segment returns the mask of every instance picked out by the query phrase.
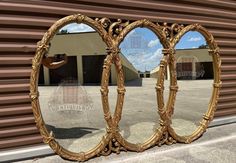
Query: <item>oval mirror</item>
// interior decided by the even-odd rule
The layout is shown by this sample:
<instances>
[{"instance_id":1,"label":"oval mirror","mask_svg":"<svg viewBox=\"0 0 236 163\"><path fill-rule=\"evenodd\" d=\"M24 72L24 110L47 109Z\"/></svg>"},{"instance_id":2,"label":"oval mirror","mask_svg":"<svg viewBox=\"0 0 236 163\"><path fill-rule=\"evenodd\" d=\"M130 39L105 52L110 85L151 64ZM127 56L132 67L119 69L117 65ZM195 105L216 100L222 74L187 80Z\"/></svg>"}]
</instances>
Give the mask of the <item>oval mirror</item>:
<instances>
[{"instance_id":1,"label":"oval mirror","mask_svg":"<svg viewBox=\"0 0 236 163\"><path fill-rule=\"evenodd\" d=\"M62 19L55 23L44 36L38 46L33 62L31 78L31 95L33 110L38 128L46 143L50 145L52 149L62 157L73 160L78 160L82 161L99 154L104 149L108 142L106 131L106 124L104 117L100 91L104 60L107 54L106 49L109 44L109 38L101 38L107 33L97 22L87 17L78 14L69 16ZM108 83L112 82L110 77ZM38 92L40 95L37 100ZM106 44L103 40L107 40Z\"/></svg>"},{"instance_id":2,"label":"oval mirror","mask_svg":"<svg viewBox=\"0 0 236 163\"><path fill-rule=\"evenodd\" d=\"M71 151L76 153L89 150L96 146L105 134L105 127L106 125L104 121L102 107L100 89L100 85L102 73L103 62L106 55L106 46L102 39L96 31L88 25L84 24L71 23L61 28L57 34L51 39L47 57L43 59L43 63L51 62L49 67L44 66L41 70L38 90L40 94L39 100L42 114L46 127L49 131L54 133L56 141L63 147Z\"/></svg>"},{"instance_id":3,"label":"oval mirror","mask_svg":"<svg viewBox=\"0 0 236 163\"><path fill-rule=\"evenodd\" d=\"M174 113L172 117L172 122L170 131L172 136L179 141L188 143L199 137L205 130L209 122L212 120L214 112L216 106L218 90L213 90L215 85L220 83L219 78L219 61L216 53L212 53L218 47L214 42L209 40L213 38L203 27L199 27L199 31L185 31L184 35L180 36L180 41L175 45L176 53L175 51L176 70L178 87L178 91L176 96L176 100L174 106ZM182 29L185 30L191 26Z\"/></svg>"},{"instance_id":4,"label":"oval mirror","mask_svg":"<svg viewBox=\"0 0 236 163\"><path fill-rule=\"evenodd\" d=\"M120 47L121 51L119 55L123 64L123 69L125 81L125 87L126 91L124 101L122 114L122 118L119 125L121 134L126 141L132 144L140 144L145 142L153 136L156 132L157 128L159 128L159 119L157 102L156 91L155 86L156 86L159 68L160 61L163 57L162 52L163 47L157 35L151 30L146 27L141 28L137 27L130 31L124 38L119 47Z\"/></svg>"}]
</instances>

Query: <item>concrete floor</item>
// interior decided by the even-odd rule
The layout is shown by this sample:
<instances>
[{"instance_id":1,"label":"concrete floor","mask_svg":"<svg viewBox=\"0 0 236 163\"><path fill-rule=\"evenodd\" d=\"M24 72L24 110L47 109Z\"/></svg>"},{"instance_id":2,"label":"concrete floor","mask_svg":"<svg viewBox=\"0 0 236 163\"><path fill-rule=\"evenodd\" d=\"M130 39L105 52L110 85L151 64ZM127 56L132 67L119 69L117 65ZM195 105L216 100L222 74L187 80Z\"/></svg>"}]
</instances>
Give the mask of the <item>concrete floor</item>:
<instances>
[{"instance_id":1,"label":"concrete floor","mask_svg":"<svg viewBox=\"0 0 236 163\"><path fill-rule=\"evenodd\" d=\"M141 153L129 152L122 152L118 155L114 154L107 156L96 157L87 161L89 163L151 163L235 163L236 157L236 123L215 127L209 128L205 134L200 138L190 144L182 144L164 145L160 147L154 147L145 151ZM40 158L36 158L22 161L19 162L23 163L64 163L71 162L62 159L59 155L49 156Z\"/></svg>"},{"instance_id":2,"label":"concrete floor","mask_svg":"<svg viewBox=\"0 0 236 163\"><path fill-rule=\"evenodd\" d=\"M67 87L59 86L60 87L52 86L40 87L39 86L40 98L40 103L43 117L47 125L48 130L53 131L58 142L64 147L74 152L87 151L97 145L97 144L105 133L105 128L106 124L104 120L103 115L100 91L100 86ZM133 143L141 143L148 139L152 135L154 130L159 126L159 117L157 111L157 107L155 87L156 79L145 79L137 84L131 82L127 83L126 92L122 117L120 124L120 131L124 138ZM180 81L178 83L180 88L177 97L175 114L173 118L173 126L179 134L190 134L196 127L197 123L201 118L205 111L206 111L211 92L212 81L208 80ZM111 112L113 113L115 109L117 93L116 86L109 86L109 104ZM168 80L165 83L165 101L168 96ZM74 105L69 104L78 98Z\"/></svg>"}]
</instances>

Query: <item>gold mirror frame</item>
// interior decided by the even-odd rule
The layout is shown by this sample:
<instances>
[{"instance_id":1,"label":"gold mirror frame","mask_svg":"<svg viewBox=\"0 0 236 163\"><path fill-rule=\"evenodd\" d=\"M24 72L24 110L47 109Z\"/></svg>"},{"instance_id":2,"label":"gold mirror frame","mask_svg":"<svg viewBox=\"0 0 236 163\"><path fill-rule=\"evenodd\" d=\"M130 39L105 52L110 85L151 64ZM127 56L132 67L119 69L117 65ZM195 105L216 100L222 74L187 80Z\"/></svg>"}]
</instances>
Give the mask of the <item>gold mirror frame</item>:
<instances>
[{"instance_id":1,"label":"gold mirror frame","mask_svg":"<svg viewBox=\"0 0 236 163\"><path fill-rule=\"evenodd\" d=\"M169 39L170 40L169 61L170 83L170 92L168 101L166 105L166 113L170 123L168 125L168 132L172 138L178 142L185 143L190 143L195 140L199 138L206 130L209 124L213 119L217 104L219 96L219 90L222 84L221 83L220 77L221 71L221 63L219 51L219 48L216 43L212 34L206 30L207 29L198 24L194 24L186 26L187 27L176 25L178 24L173 24L171 30L175 30L179 31L175 35L171 35ZM178 135L175 131L171 126L171 117L174 111L174 107L176 96L176 94L178 90L176 70L175 47L175 46L180 40L185 33L189 32L190 31L194 31L198 32L203 35L209 47L209 54L212 56L213 62L214 80L212 93L206 113L204 114L199 126L197 128L191 135L183 136ZM165 76L162 74L160 74L159 78L164 79ZM164 63L168 62L167 58ZM165 101L161 101L162 104ZM164 67L168 66L166 64Z\"/></svg>"},{"instance_id":2,"label":"gold mirror frame","mask_svg":"<svg viewBox=\"0 0 236 163\"><path fill-rule=\"evenodd\" d=\"M30 82L30 94L32 106L36 124L43 138L43 141L48 144L53 149L55 153L66 159L83 161L100 154L110 140L111 134L106 134L94 149L90 150L87 152L83 152L77 153L69 151L61 146L55 139L54 134L51 132L49 133L46 128L40 109L39 101L38 82L39 71L42 60L43 57L48 50L50 41L59 29L64 26L70 23L84 23L95 29L99 34L108 47L112 47L112 41L106 31L103 27L99 22L92 19L83 15L77 14L76 15L72 15L61 19L51 26L51 27L45 34L40 42L38 42L37 48L35 56L32 61L32 70Z\"/></svg>"},{"instance_id":3,"label":"gold mirror frame","mask_svg":"<svg viewBox=\"0 0 236 163\"><path fill-rule=\"evenodd\" d=\"M221 86L220 75L220 65L219 50L214 40L212 35L199 25L192 25L185 27L175 24L168 26L166 22L161 25L157 23L155 24L145 19L136 21L130 24L119 19L115 22L112 22L109 18L95 19L95 20L80 14L75 14L61 19L51 26L51 28L46 32L41 41L38 42L35 56L32 61L32 69L30 83L30 95L33 112L35 119L36 125L39 130L44 142L48 144L57 154L66 159L80 161L84 161L96 156L103 155L108 155L113 152L119 154L121 150L127 151L127 150L140 152L156 145L160 146L163 144L172 144L176 142L191 142L200 136L206 129L208 124L213 117L219 94L219 87ZM106 133L96 147L86 152L81 152L77 153L69 151L61 146L55 139L54 134L47 131L41 112L39 102L38 81L40 65L42 64L42 60L48 50L50 41L59 29L70 23L84 23L95 29L100 35L107 46L107 55L104 61L101 83L101 93L104 117L107 123L107 128ZM134 144L127 141L123 138L119 132L119 122L122 116L122 111L125 92L123 71L121 61L119 57L119 45L127 34L133 29L138 27L146 27L155 33L158 37L163 46L163 57L160 63L160 68L156 85L157 105L160 118L160 126L152 136L145 142L141 144ZM202 123L197 132L193 136L187 137L181 137L175 134L174 130L170 127L171 117L174 107L175 98L178 87L175 69L174 47L184 33L190 30L196 30L202 32L210 46L214 64L214 88L211 100L211 105L204 117ZM109 76L112 64L115 64L117 75L117 100L114 115L112 116L110 111L108 98L109 88ZM164 80L167 63L169 66L171 71L170 92L168 102L165 109L165 106L163 97L164 85Z\"/></svg>"},{"instance_id":4,"label":"gold mirror frame","mask_svg":"<svg viewBox=\"0 0 236 163\"><path fill-rule=\"evenodd\" d=\"M119 47L120 44L125 38L128 33L136 28L140 27L142 28L146 28L152 31L159 39L164 48L165 49L169 47L169 45L166 39L165 40L165 35L161 28L155 24L145 19L141 20L139 20L132 23L128 25L121 31L117 37L115 37L115 47ZM158 143L160 143L160 139L162 138L162 135L166 130L167 129L163 123L160 127L156 129L156 133L155 131L150 138L145 141L146 142L136 144L128 142L128 141L123 138L119 132L118 132L114 135L117 141L124 147L128 150L133 151L140 152L145 150ZM114 116L114 127L118 128L118 124L121 119L122 110L122 106L118 107L116 107L116 110ZM123 87L120 89L125 90L124 85L124 80L117 80L120 81ZM161 98L158 91L156 90L157 95L157 99ZM163 110L159 110L160 113ZM118 52L116 55L119 56ZM166 118L162 118L160 119L164 119ZM123 100L122 103L123 105Z\"/></svg>"}]
</instances>

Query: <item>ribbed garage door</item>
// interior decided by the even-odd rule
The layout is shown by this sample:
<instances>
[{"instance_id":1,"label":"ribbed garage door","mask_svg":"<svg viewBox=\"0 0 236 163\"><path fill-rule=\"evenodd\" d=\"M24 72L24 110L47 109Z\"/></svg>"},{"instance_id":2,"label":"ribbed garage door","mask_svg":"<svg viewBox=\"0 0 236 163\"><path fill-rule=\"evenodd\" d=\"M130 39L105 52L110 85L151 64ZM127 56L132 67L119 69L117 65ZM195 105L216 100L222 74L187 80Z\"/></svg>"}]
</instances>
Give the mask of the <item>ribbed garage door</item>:
<instances>
[{"instance_id":1,"label":"ribbed garage door","mask_svg":"<svg viewBox=\"0 0 236 163\"><path fill-rule=\"evenodd\" d=\"M236 2L229 0L219 1L221 0L178 0L163 1L158 0L154 1L130 0L105 0L101 1L95 0L69 0L65 1L61 0L56 1L52 0L37 1L33 0L9 0L7 1L0 1L0 90L0 149L40 143L42 140L36 128L31 108L29 96L29 81L31 69L31 60L35 52L36 44L42 37L45 31L57 20L67 15L73 14L78 12L92 17L102 17L119 18L133 20L146 18L153 21L190 24L191 23L199 23L208 28L216 38L217 42L221 49L222 69L222 75L223 87L220 93L220 98L216 116L232 115L236 113L236 18Z\"/></svg>"}]
</instances>

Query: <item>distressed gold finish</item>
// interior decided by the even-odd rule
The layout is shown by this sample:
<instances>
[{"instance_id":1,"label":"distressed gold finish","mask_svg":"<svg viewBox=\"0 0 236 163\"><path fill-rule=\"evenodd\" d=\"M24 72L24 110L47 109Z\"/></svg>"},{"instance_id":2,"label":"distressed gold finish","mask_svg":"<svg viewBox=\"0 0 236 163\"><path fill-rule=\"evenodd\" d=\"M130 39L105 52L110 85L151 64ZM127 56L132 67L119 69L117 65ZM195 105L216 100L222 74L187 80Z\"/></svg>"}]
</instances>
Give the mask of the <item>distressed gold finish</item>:
<instances>
[{"instance_id":1,"label":"distressed gold finish","mask_svg":"<svg viewBox=\"0 0 236 163\"><path fill-rule=\"evenodd\" d=\"M172 31L169 38L168 38L170 42L170 47L171 51L169 53L169 59L170 81L170 92L169 99L166 105L166 113L170 123L168 125L168 132L172 138L173 137L177 142L186 143L190 143L200 137L206 130L210 122L212 121L218 100L219 96L219 90L221 86L221 82L220 77L221 71L220 66L221 68L221 62L219 52L219 48L216 43L213 36L208 32L205 28L198 24L195 24L189 25L185 27L182 25L173 24L171 28L165 28L164 30L177 31L175 35L174 35ZM198 127L191 135L183 136L178 135L171 126L171 117L174 111L174 107L176 94L178 89L177 82L176 69L175 52L174 50L175 46L180 40L184 34L188 32L189 31L196 31L202 34L204 37L209 46L209 54L211 54L213 61L214 79L212 95L206 112L203 116L202 121L201 119L200 124ZM161 74L159 77L162 79L165 77ZM172 28L173 26L176 28Z\"/></svg>"},{"instance_id":2,"label":"distressed gold finish","mask_svg":"<svg viewBox=\"0 0 236 163\"><path fill-rule=\"evenodd\" d=\"M71 15L59 20L53 25L51 27L45 34L42 39L38 44L38 48L37 48L35 56L32 62L32 71L30 85L30 93L32 102L33 112L35 117L35 121L38 128L43 138L44 142L49 144L50 146L57 154L66 159L83 161L100 154L104 151L106 146L108 145L112 138L113 134L108 132L102 139L95 148L89 151L77 153L69 151L58 144L58 142L56 141L52 132L50 134L47 130L41 113L40 108L38 97L38 84L39 68L43 57L47 51L49 46L50 41L60 28L70 23L84 23L90 26L96 30L100 35L108 47L112 47L112 38L108 35L106 31L100 23L90 18L79 14L75 15ZM104 113L105 119L109 121L109 113L107 116L107 107L104 107ZM103 94L105 99L106 94ZM109 54L108 57L112 57ZM106 100L104 103L107 104Z\"/></svg>"},{"instance_id":3,"label":"distressed gold finish","mask_svg":"<svg viewBox=\"0 0 236 163\"><path fill-rule=\"evenodd\" d=\"M106 156L113 152L118 154L122 151L128 151L126 150L141 152L155 145L160 146L163 144L172 144L178 142L182 142L189 143L199 137L206 129L214 114L219 94L219 89L221 85L220 76L220 64L219 49L216 44L213 37L206 29L199 25L195 24L184 27L183 25L173 24L169 27L167 23L159 24L155 24L145 19L132 22L123 22L119 18L116 22L112 22L109 18L95 19L95 20L83 15L75 14L59 20L47 31L38 45L34 59L32 61L32 70L30 84L30 97L32 102L32 106L36 124L43 138L44 142L50 145L50 146L57 154L66 159L73 160L84 161L96 156L102 155ZM76 153L69 151L61 146L55 139L53 132L48 133L40 109L38 87L38 81L40 65L44 63L42 59L47 60L46 54L48 50L50 41L60 28L70 23L84 23L95 29L99 34L107 46L107 55L104 61L101 85L101 93L104 117L107 123L107 128L106 133L94 148L88 151ZM160 116L160 126L149 139L141 144L133 144L125 140L121 135L119 131L119 125L122 115L122 111L125 94L124 77L122 65L119 55L120 50L119 45L130 31L138 27L146 27L156 34L164 48L156 85L157 105L157 111ZM196 30L203 34L207 41L211 50L208 52L212 54L214 67L214 88L209 107L203 118L199 127L192 135L183 137L177 135L171 127L171 116L173 112L176 94L178 89L177 82L175 56L174 57L175 52L174 48L176 44L185 33L191 30ZM115 64L117 75L117 100L114 115L111 115L108 96L109 92L109 77L112 64ZM169 66L171 79L170 82L170 92L168 101L165 106L163 98L164 84L164 77L165 79L167 65Z\"/></svg>"},{"instance_id":4,"label":"distressed gold finish","mask_svg":"<svg viewBox=\"0 0 236 163\"><path fill-rule=\"evenodd\" d=\"M164 48L168 48L169 45L161 28L160 28L153 23L145 19L143 20L136 21L126 26L127 27L123 29L115 39L115 46L118 47L128 33L132 30L138 27L144 27L149 29L154 32L159 39L162 44ZM163 133L166 131L166 127L164 124L165 118L162 118L164 123L159 127L161 128L157 128L156 131L149 139L144 142L140 144L134 144L127 141L118 133L116 134L116 138L123 146L129 150L139 152L151 147L158 143L162 137ZM122 87L124 84L124 80L117 80L121 82L122 82ZM159 92L157 91L157 97L160 98L162 97L158 95ZM162 108L158 108L160 109L156 111L162 112ZM122 108L115 108L118 110L122 110ZM120 121L121 114L119 114L119 119ZM116 118L115 120L117 125L119 121L117 122ZM120 113L121 113L121 111L117 111Z\"/></svg>"}]
</instances>

